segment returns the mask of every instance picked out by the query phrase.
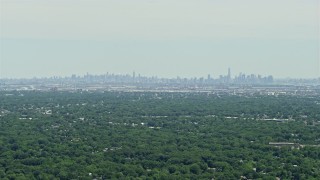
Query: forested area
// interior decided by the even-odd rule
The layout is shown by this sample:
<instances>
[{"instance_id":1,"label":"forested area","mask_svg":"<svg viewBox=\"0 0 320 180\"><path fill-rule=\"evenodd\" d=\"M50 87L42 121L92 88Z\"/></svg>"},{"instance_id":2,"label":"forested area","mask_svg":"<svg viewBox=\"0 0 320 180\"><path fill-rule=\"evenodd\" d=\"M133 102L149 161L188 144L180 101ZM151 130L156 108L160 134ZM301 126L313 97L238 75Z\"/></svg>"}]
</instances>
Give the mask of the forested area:
<instances>
[{"instance_id":1,"label":"forested area","mask_svg":"<svg viewBox=\"0 0 320 180\"><path fill-rule=\"evenodd\" d=\"M249 95L237 96L225 94L203 93L166 93L144 92L58 92L16 91L8 92L2 91L0 95L0 179L274 179L278 177L282 179L320 179L320 110L320 97L290 96L273 96ZM269 142L282 142L295 143L298 147L289 146L277 147L271 146Z\"/></svg>"}]
</instances>

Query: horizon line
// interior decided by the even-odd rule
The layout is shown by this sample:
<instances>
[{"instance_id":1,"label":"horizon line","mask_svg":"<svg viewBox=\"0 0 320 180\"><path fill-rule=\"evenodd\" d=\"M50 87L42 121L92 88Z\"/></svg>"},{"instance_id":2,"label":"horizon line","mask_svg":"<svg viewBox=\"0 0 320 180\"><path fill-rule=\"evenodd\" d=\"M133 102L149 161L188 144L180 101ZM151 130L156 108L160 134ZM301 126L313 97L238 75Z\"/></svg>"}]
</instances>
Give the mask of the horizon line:
<instances>
[{"instance_id":1,"label":"horizon line","mask_svg":"<svg viewBox=\"0 0 320 180\"><path fill-rule=\"evenodd\" d=\"M71 78L75 76L77 78L83 78L89 75L94 76L106 76L104 75L111 76L123 76L138 77L138 76L146 78L150 78L169 79L192 79L196 78L199 79L201 78L208 79L208 76L210 76L210 79L218 79L221 77L228 77L228 74L222 74L214 76L212 76L214 75L209 73L205 76L192 76L187 77L178 75L174 77L165 77L157 75L143 75L134 71L130 74L131 73L116 73L112 72L102 73L91 73L87 72L87 73L78 74L60 75L43 76L23 77L1 77L1 74L0 76L0 80L23 80L40 79L44 79L59 78L63 79L64 78ZM257 77L259 76L264 77L268 77L272 76L274 80L275 79L279 80L288 79L298 79L303 80L320 79L320 75L319 77L275 77L274 75L268 74L270 75L265 75L250 73L246 73L240 72L235 76L231 76L231 80L241 75L249 76L253 75Z\"/></svg>"}]
</instances>

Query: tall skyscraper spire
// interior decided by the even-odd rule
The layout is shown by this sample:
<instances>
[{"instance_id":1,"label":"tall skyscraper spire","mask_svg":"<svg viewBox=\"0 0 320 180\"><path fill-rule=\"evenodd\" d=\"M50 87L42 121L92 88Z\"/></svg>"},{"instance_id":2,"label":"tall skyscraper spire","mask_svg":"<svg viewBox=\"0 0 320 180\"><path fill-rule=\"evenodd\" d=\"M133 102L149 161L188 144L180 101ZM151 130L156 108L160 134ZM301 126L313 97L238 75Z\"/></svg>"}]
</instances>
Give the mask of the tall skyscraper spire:
<instances>
[{"instance_id":1,"label":"tall skyscraper spire","mask_svg":"<svg viewBox=\"0 0 320 180\"><path fill-rule=\"evenodd\" d=\"M133 82L135 82L136 74L134 70L132 76Z\"/></svg>"},{"instance_id":2,"label":"tall skyscraper spire","mask_svg":"<svg viewBox=\"0 0 320 180\"><path fill-rule=\"evenodd\" d=\"M231 80L231 70L229 66L228 71L228 79Z\"/></svg>"}]
</instances>

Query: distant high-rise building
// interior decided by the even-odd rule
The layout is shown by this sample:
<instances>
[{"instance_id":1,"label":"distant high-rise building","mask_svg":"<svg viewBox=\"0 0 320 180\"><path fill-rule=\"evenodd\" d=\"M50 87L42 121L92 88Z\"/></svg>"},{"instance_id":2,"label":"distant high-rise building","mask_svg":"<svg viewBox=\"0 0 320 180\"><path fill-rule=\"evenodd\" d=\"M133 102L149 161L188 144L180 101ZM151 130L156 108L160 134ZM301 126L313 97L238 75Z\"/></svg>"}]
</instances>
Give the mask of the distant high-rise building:
<instances>
[{"instance_id":1,"label":"distant high-rise building","mask_svg":"<svg viewBox=\"0 0 320 180\"><path fill-rule=\"evenodd\" d=\"M231 78L231 70L232 69L228 68L228 80L232 79Z\"/></svg>"}]
</instances>

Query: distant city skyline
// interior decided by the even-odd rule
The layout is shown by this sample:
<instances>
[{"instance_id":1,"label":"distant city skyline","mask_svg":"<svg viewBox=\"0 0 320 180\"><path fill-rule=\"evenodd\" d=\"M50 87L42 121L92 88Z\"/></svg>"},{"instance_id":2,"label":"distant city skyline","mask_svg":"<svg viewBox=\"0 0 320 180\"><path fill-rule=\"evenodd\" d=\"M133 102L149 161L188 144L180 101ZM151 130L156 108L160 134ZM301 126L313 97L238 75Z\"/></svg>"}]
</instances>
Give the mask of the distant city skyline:
<instances>
[{"instance_id":1,"label":"distant city skyline","mask_svg":"<svg viewBox=\"0 0 320 180\"><path fill-rule=\"evenodd\" d=\"M147 76L156 76L169 78L182 77L206 77L209 73L213 78L225 73L229 66L232 70L232 76L237 75L241 72L251 74L272 75L277 78L320 78L320 45L319 0L310 0L306 1L296 0L273 0L265 1L249 0L237 1L177 0L173 1L139 0L134 1L100 0L91 1L83 0L70 0L66 1L56 0L0 0L0 78L25 78L59 76L68 76L72 74L104 74L108 72L123 74L135 71Z\"/></svg>"},{"instance_id":2,"label":"distant city skyline","mask_svg":"<svg viewBox=\"0 0 320 180\"><path fill-rule=\"evenodd\" d=\"M214 79L218 79L222 77L232 79L236 78L240 76L252 76L250 75L265 77L271 76L276 79L320 79L320 75L319 77L277 77L272 74L266 74L247 72L239 71L241 72L233 72L231 68L229 67L223 73L219 74L211 73L189 76L178 75L174 76L163 76L156 74L144 74L136 71L126 72L114 72L110 71L101 73L88 72L82 73L73 73L59 74L36 76L13 77L8 77L0 76L0 79L32 79L37 78L41 79L46 78L66 78L74 76L77 77L84 77L89 75L92 76L115 75L113 76L129 76L135 78L139 77L139 76L143 77L147 77L149 78L153 77L169 79L184 78L191 79L195 78Z\"/></svg>"},{"instance_id":3,"label":"distant city skyline","mask_svg":"<svg viewBox=\"0 0 320 180\"><path fill-rule=\"evenodd\" d=\"M151 75L142 74L138 72L134 71L125 73L107 72L103 73L97 73L87 72L83 74L73 74L63 75L43 76L35 76L31 78L25 77L24 78L28 79L37 78L45 78L62 77L60 78L68 77L72 77L77 76L75 77L93 76L109 75L113 75L118 76L116 75L125 76L130 76L134 78L136 78L140 76L148 77L167 78L199 78L216 79L221 77L222 76L231 79L236 77L240 75L253 75L260 76L258 75L265 76L273 76L272 74L264 75L260 74L256 74L252 73L241 72L237 74L231 72L233 71L231 69L230 66L224 74L213 74L211 73L205 74L201 76L191 76L189 77L178 75L174 77L170 77L160 76L155 74L150 76ZM23 76L22 78L16 78L19 79L23 79Z\"/></svg>"},{"instance_id":4,"label":"distant city skyline","mask_svg":"<svg viewBox=\"0 0 320 180\"><path fill-rule=\"evenodd\" d=\"M178 76L174 78L167 78L156 76L145 76L140 74L133 71L132 74L116 74L112 73L100 74L93 74L87 73L84 75L79 75L73 74L70 76L60 77L58 76L41 78L37 78L11 79L0 79L0 84L6 85L7 83L12 84L19 83L36 82L36 84L46 84L51 83L56 84L56 83L60 84L62 83L70 85L71 84L96 84L113 84L142 85L150 84L175 85L202 85L214 85L221 84L225 85L234 84L254 84L267 85L273 84L274 80L272 75L265 76L253 74L248 74L248 75L241 73L239 75L232 77L230 68L229 67L226 75L220 75L216 77L212 77L209 73L206 77L194 77L190 78Z\"/></svg>"},{"instance_id":5,"label":"distant city skyline","mask_svg":"<svg viewBox=\"0 0 320 180\"><path fill-rule=\"evenodd\" d=\"M174 77L168 77L156 75L150 75L142 74L138 72L134 71L125 73L117 73L113 72L99 73L95 73L87 72L83 74L75 74L61 75L45 76L23 77L10 78L6 77L0 77L0 79L4 80L5 79L35 79L33 78L40 79L61 78L82 78L92 76L92 77L113 76L129 77L134 79L143 78L147 78L168 79L209 79L216 80L220 79L229 80L233 80L238 78L242 76L243 77L252 77L261 78L266 77L266 78L270 77L274 78L275 77L271 74L265 74L267 75L257 74L251 73L241 72L237 74L233 73L230 67L229 67L225 73L221 74L212 74L208 73L201 76L190 76L190 77L178 75ZM315 78L311 78L309 79L313 79ZM278 78L281 79L283 78Z\"/></svg>"}]
</instances>

